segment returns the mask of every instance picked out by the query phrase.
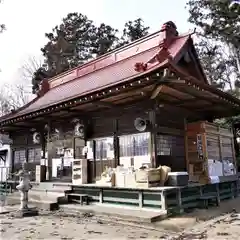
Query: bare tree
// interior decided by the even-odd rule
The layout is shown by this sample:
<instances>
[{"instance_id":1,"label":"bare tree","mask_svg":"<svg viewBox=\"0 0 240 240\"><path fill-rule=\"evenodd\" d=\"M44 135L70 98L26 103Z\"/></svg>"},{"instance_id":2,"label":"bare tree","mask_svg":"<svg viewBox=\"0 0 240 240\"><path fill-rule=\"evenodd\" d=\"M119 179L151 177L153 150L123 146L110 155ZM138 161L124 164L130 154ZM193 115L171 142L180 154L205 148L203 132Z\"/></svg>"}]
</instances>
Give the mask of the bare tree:
<instances>
[{"instance_id":1,"label":"bare tree","mask_svg":"<svg viewBox=\"0 0 240 240\"><path fill-rule=\"evenodd\" d=\"M0 116L10 113L13 110L15 110L21 107L29 102L33 97L33 96L29 90L24 83L18 84L12 83L14 84L4 84L0 91Z\"/></svg>"},{"instance_id":2,"label":"bare tree","mask_svg":"<svg viewBox=\"0 0 240 240\"><path fill-rule=\"evenodd\" d=\"M30 84L34 73L43 65L41 59L34 56L30 56L23 64L20 69L20 74L23 79L29 81Z\"/></svg>"},{"instance_id":3,"label":"bare tree","mask_svg":"<svg viewBox=\"0 0 240 240\"><path fill-rule=\"evenodd\" d=\"M5 24L0 23L0 33L4 31L6 29ZM0 3L2 3L2 0L0 0Z\"/></svg>"},{"instance_id":4,"label":"bare tree","mask_svg":"<svg viewBox=\"0 0 240 240\"><path fill-rule=\"evenodd\" d=\"M23 106L33 99L34 95L32 93L32 77L34 73L41 65L41 61L39 59L39 61L34 57L29 57L28 59L22 66L19 70L19 76L20 82L19 80L12 83L8 84L7 83L2 86L0 90L0 116L2 116L9 113L13 110L15 110Z\"/></svg>"}]
</instances>

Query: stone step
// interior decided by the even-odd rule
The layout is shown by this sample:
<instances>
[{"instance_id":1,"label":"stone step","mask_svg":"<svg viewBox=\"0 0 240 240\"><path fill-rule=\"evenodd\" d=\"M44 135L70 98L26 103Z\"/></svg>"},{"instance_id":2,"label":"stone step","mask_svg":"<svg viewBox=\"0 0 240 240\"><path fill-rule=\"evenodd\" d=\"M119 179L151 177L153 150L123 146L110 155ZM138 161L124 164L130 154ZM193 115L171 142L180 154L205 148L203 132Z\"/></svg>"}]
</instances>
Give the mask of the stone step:
<instances>
[{"instance_id":1,"label":"stone step","mask_svg":"<svg viewBox=\"0 0 240 240\"><path fill-rule=\"evenodd\" d=\"M46 192L63 193L68 190L71 190L71 186L66 184L48 182L44 182L42 183L33 183L32 186L33 186L31 190L33 191Z\"/></svg>"},{"instance_id":2,"label":"stone step","mask_svg":"<svg viewBox=\"0 0 240 240\"><path fill-rule=\"evenodd\" d=\"M43 201L33 200L29 200L29 204L35 206L35 207L40 209L52 211L60 209L59 208L59 204L57 202L47 201L48 200ZM20 205L20 199L19 199L15 197L11 197L7 198L7 199L5 203L5 205Z\"/></svg>"},{"instance_id":3,"label":"stone step","mask_svg":"<svg viewBox=\"0 0 240 240\"><path fill-rule=\"evenodd\" d=\"M29 194L28 199L29 197L29 204L30 204L37 207L38 208L51 211L56 210L59 208L59 204L62 204L67 203L67 199L66 199L64 194L60 194L48 193L43 192L41 193L37 191L30 191ZM4 202L5 205L15 205L20 204L20 193L18 192L14 192L14 193L7 195Z\"/></svg>"},{"instance_id":4,"label":"stone step","mask_svg":"<svg viewBox=\"0 0 240 240\"><path fill-rule=\"evenodd\" d=\"M33 188L29 191L44 193L60 193L64 194L68 189L47 189L37 188Z\"/></svg>"},{"instance_id":5,"label":"stone step","mask_svg":"<svg viewBox=\"0 0 240 240\"><path fill-rule=\"evenodd\" d=\"M167 218L167 213L164 211L159 210L157 211L153 209L141 209L133 207L117 206L113 206L110 204L92 204L88 205L72 204L62 204L64 205L59 205L59 209L63 211L68 214L79 215L77 214L83 213L87 213L95 215L100 215L107 219L110 217L110 218L121 221L126 221L136 223L151 223L162 220L166 218Z\"/></svg>"}]
</instances>

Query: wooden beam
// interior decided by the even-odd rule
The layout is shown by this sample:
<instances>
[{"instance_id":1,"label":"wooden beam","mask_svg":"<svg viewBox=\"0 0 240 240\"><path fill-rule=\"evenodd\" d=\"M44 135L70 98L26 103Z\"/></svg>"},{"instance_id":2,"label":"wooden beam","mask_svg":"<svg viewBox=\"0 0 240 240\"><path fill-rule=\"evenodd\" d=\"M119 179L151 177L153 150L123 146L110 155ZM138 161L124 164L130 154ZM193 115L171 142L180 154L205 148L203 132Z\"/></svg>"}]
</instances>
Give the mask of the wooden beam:
<instances>
[{"instance_id":1,"label":"wooden beam","mask_svg":"<svg viewBox=\"0 0 240 240\"><path fill-rule=\"evenodd\" d=\"M7 131L11 130L15 131L13 130L25 129L27 130L31 128L37 128L35 127L39 126L39 124L35 124L31 122L31 124L25 125L19 125L21 124L17 125L10 125L4 126L1 128L6 130L7 128Z\"/></svg>"},{"instance_id":2,"label":"wooden beam","mask_svg":"<svg viewBox=\"0 0 240 240\"><path fill-rule=\"evenodd\" d=\"M177 104L180 100L181 102L184 100L174 95L168 94L170 93L162 92L163 89L164 91L164 88L170 88L170 87L163 85L156 85L154 89L153 90L150 95L150 99L156 99L158 97L159 99L163 97L163 98L166 97L174 100L174 101L170 101L168 102L174 103L175 106L175 101L176 101ZM175 89L172 90L176 91ZM163 100L165 100L164 98Z\"/></svg>"},{"instance_id":3,"label":"wooden beam","mask_svg":"<svg viewBox=\"0 0 240 240\"><path fill-rule=\"evenodd\" d=\"M196 107L193 109L197 112L208 111L222 111L222 112L226 110L230 110L230 109L234 110L236 108L232 108L232 106L231 105L227 105L227 108L225 105L221 105L221 103L219 104L216 103L211 105L206 106Z\"/></svg>"},{"instance_id":4,"label":"wooden beam","mask_svg":"<svg viewBox=\"0 0 240 240\"><path fill-rule=\"evenodd\" d=\"M14 129L19 129L20 128L25 129L29 129L29 126L23 125L11 125L10 127Z\"/></svg>"},{"instance_id":5,"label":"wooden beam","mask_svg":"<svg viewBox=\"0 0 240 240\"><path fill-rule=\"evenodd\" d=\"M161 91L163 87L163 85L157 85L152 92L151 95L150 99L154 99L158 96Z\"/></svg>"},{"instance_id":6,"label":"wooden beam","mask_svg":"<svg viewBox=\"0 0 240 240\"><path fill-rule=\"evenodd\" d=\"M179 129L175 128L168 127L162 126L157 126L156 128L156 132L168 134L177 135L183 136L184 134L184 130Z\"/></svg>"},{"instance_id":7,"label":"wooden beam","mask_svg":"<svg viewBox=\"0 0 240 240\"><path fill-rule=\"evenodd\" d=\"M177 102L175 106L180 107L186 107L185 105L185 104L189 104L190 103L194 105L195 101L204 101L204 100L193 98L195 99L182 100L178 102ZM191 108L191 106L189 106L187 108L190 110ZM196 108L195 106L192 106L194 109L193 110L197 109ZM208 104L209 107L209 102L205 103Z\"/></svg>"},{"instance_id":8,"label":"wooden beam","mask_svg":"<svg viewBox=\"0 0 240 240\"><path fill-rule=\"evenodd\" d=\"M147 110L152 108L153 104L155 104L155 102L154 100L150 100L149 97L146 97L141 100L138 99L138 100L122 104L116 105L114 108L114 112L113 109L107 108L109 109L103 109L103 111L102 112L96 111L87 112L87 114L86 116L92 117L97 116L100 114L106 114L109 116L115 116L117 111L120 110L122 111L121 115L122 114L127 110L134 108L138 108L140 109L144 108Z\"/></svg>"},{"instance_id":9,"label":"wooden beam","mask_svg":"<svg viewBox=\"0 0 240 240\"><path fill-rule=\"evenodd\" d=\"M171 87L177 90L192 96L198 99L199 99L209 102L213 103L217 103L219 104L220 100L224 105L225 103L225 101L221 101L221 99L217 97L217 98L212 97L208 96L203 96L201 93L201 91L196 90L193 88L192 88L185 84L173 84L175 85L171 85ZM191 90L189 89L190 87L191 89Z\"/></svg>"},{"instance_id":10,"label":"wooden beam","mask_svg":"<svg viewBox=\"0 0 240 240\"><path fill-rule=\"evenodd\" d=\"M77 109L68 108L67 111L73 113L79 113L81 111Z\"/></svg>"},{"instance_id":11,"label":"wooden beam","mask_svg":"<svg viewBox=\"0 0 240 240\"><path fill-rule=\"evenodd\" d=\"M100 100L100 101L93 102L93 105L104 107L111 108L113 108L117 105L113 105L115 104L109 102L105 102Z\"/></svg>"},{"instance_id":12,"label":"wooden beam","mask_svg":"<svg viewBox=\"0 0 240 240\"><path fill-rule=\"evenodd\" d=\"M169 109L173 109L171 110L174 111L177 115L177 112L181 112L186 116L184 117L189 116L195 115L193 111L189 111L188 109L181 107L176 107L173 103L166 101L164 101L160 99L158 101L158 106L161 107L165 107Z\"/></svg>"}]
</instances>

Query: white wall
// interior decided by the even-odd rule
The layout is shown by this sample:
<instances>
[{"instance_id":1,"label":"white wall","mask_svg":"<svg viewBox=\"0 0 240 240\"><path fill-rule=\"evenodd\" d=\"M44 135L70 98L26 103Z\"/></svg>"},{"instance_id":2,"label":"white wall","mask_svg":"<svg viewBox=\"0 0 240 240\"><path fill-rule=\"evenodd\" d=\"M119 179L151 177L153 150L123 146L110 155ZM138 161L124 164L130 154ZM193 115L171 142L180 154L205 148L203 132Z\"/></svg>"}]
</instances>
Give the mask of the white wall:
<instances>
[{"instance_id":1,"label":"white wall","mask_svg":"<svg viewBox=\"0 0 240 240\"><path fill-rule=\"evenodd\" d=\"M5 145L0 145L0 151L3 150L7 150L6 157L6 161L3 161L0 157L0 182L2 181L6 181L6 176L10 173L10 169L12 161L12 156L11 156L12 154L10 145L7 145L3 144Z\"/></svg>"}]
</instances>

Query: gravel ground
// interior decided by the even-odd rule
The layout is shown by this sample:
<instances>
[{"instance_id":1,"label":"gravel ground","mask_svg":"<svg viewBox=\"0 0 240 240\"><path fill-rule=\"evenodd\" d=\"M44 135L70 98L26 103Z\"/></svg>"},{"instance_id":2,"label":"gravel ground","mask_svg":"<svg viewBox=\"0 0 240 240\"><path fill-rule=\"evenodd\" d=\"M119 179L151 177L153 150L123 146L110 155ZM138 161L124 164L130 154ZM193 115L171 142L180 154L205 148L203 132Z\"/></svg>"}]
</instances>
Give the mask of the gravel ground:
<instances>
[{"instance_id":1,"label":"gravel ground","mask_svg":"<svg viewBox=\"0 0 240 240\"><path fill-rule=\"evenodd\" d=\"M76 216L67 214L62 211L53 212L43 211L39 211L39 216L34 217L16 218L15 213L10 210L10 213L2 214L0 216L0 223L1 239L13 240L22 239L58 239L67 240L104 239L157 239L163 237L167 234L167 231L161 230L156 230L148 229L150 226L140 227L124 224L109 220L109 221L102 220L101 216L94 216L88 213Z\"/></svg>"},{"instance_id":2,"label":"gravel ground","mask_svg":"<svg viewBox=\"0 0 240 240\"><path fill-rule=\"evenodd\" d=\"M193 228L185 230L184 232L173 232L164 230L159 227L158 229L152 229L148 226L144 226L138 227L134 224L121 223L108 219L109 221L102 220L101 216L97 217L89 214L83 214L77 217L68 215L62 211L54 212L40 211L39 216L35 217L21 218L17 218L10 209L10 213L2 214L0 216L0 229L1 239L5 240L30 239L58 239L67 240L108 239L161 239L178 240L211 239L232 239L230 240L240 239L239 231L240 227L240 214L234 212L214 219L196 224Z\"/></svg>"}]
</instances>

